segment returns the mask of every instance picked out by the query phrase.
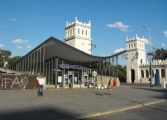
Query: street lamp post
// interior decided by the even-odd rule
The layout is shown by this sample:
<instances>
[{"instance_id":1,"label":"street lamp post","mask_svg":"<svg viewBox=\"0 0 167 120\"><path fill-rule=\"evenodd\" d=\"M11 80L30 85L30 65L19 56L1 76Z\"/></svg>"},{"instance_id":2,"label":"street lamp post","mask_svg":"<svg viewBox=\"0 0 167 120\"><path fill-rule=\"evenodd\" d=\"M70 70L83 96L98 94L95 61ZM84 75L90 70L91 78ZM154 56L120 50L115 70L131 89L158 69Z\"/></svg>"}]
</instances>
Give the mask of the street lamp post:
<instances>
[{"instance_id":1,"label":"street lamp post","mask_svg":"<svg viewBox=\"0 0 167 120\"><path fill-rule=\"evenodd\" d=\"M90 49L91 55L93 50L95 47L96 49L96 45L91 42L89 45L91 46L91 51Z\"/></svg>"},{"instance_id":2,"label":"street lamp post","mask_svg":"<svg viewBox=\"0 0 167 120\"><path fill-rule=\"evenodd\" d=\"M151 35L151 31L156 31L151 27L143 25L143 29L144 28L148 30L149 40L149 52L146 54L149 56L150 60L150 85L152 88L153 84L153 80L152 69L152 44Z\"/></svg>"}]
</instances>

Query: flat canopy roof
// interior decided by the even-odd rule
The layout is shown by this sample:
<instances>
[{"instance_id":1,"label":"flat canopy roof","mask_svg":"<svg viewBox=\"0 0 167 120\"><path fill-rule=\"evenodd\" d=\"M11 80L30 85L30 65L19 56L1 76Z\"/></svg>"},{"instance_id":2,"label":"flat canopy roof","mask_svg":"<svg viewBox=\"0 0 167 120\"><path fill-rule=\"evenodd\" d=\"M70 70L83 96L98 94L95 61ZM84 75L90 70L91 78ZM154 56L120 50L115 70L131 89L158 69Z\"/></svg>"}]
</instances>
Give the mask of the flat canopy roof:
<instances>
[{"instance_id":1,"label":"flat canopy roof","mask_svg":"<svg viewBox=\"0 0 167 120\"><path fill-rule=\"evenodd\" d=\"M53 37L51 37L49 38L41 44L28 53L23 57L25 57L29 54L33 52L37 49L41 47L41 46L45 46L45 53L44 55L45 59L48 59L56 56L57 57L67 60L71 61L80 62L90 62L99 61L114 57L119 55L127 51L125 50L120 52L112 55L111 56L107 56L103 57L91 55L86 53L71 46Z\"/></svg>"}]
</instances>

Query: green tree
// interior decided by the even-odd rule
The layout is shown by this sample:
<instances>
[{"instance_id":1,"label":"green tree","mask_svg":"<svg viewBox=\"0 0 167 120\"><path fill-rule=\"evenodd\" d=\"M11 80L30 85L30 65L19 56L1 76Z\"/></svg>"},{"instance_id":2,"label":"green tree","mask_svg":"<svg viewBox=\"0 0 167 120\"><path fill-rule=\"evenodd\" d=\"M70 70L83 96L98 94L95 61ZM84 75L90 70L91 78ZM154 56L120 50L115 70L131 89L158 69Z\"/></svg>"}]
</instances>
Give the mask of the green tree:
<instances>
[{"instance_id":1,"label":"green tree","mask_svg":"<svg viewBox=\"0 0 167 120\"><path fill-rule=\"evenodd\" d=\"M7 63L6 67L8 68L9 67L21 58L21 56L18 56L10 57L12 53L10 53L12 52L8 50L4 50L0 49L0 67L4 67L4 62L8 62Z\"/></svg>"},{"instance_id":2,"label":"green tree","mask_svg":"<svg viewBox=\"0 0 167 120\"><path fill-rule=\"evenodd\" d=\"M104 69L103 67L104 71L103 69L103 74L104 76L106 71L106 75L110 76L108 75L110 75L114 77L117 77L118 76L120 81L122 82L126 82L126 67L121 65L114 65L110 64L112 65L107 65ZM102 74L101 72L100 74Z\"/></svg>"},{"instance_id":3,"label":"green tree","mask_svg":"<svg viewBox=\"0 0 167 120\"><path fill-rule=\"evenodd\" d=\"M7 50L4 50L0 49L0 67L3 67L6 62L8 62L9 58L10 55L11 57L11 51Z\"/></svg>"},{"instance_id":4,"label":"green tree","mask_svg":"<svg viewBox=\"0 0 167 120\"><path fill-rule=\"evenodd\" d=\"M162 48L161 49L157 49L153 55L153 59L159 60L158 59L164 60L167 59L167 50Z\"/></svg>"},{"instance_id":5,"label":"green tree","mask_svg":"<svg viewBox=\"0 0 167 120\"><path fill-rule=\"evenodd\" d=\"M117 65L117 67L118 67L116 72L117 72L119 79L121 82L126 82L126 67L125 66Z\"/></svg>"},{"instance_id":6,"label":"green tree","mask_svg":"<svg viewBox=\"0 0 167 120\"><path fill-rule=\"evenodd\" d=\"M11 58L8 60L8 67L9 67L16 62L22 57L20 56L15 56Z\"/></svg>"}]
</instances>

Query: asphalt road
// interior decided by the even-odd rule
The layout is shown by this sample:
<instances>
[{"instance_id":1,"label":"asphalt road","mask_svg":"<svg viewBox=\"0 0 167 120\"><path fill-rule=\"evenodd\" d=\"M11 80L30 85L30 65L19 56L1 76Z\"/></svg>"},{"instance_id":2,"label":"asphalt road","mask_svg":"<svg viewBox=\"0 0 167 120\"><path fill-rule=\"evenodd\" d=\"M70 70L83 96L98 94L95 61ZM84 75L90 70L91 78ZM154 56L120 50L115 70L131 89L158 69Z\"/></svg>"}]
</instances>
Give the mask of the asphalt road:
<instances>
[{"instance_id":1,"label":"asphalt road","mask_svg":"<svg viewBox=\"0 0 167 120\"><path fill-rule=\"evenodd\" d=\"M53 90L46 90L43 97L37 97L37 90L0 90L0 120L74 120L90 115L94 115L98 113L105 113L111 111L117 110L123 108L127 108L131 106L140 105L154 101L167 100L167 89L155 88L144 87L136 86L138 87L130 86L122 86L122 87L111 90L86 89L75 89ZM152 109L148 107L144 107L146 108L129 110L128 112L121 112L113 114L109 114L105 116L100 116L93 118L88 117L88 119L110 120L115 119L113 120L132 119L138 120L135 118L142 119L146 119L152 115L156 116L152 118L164 118L161 116L166 116L167 114L163 112L167 109L163 110ZM167 108L167 106L165 103L164 108Z\"/></svg>"},{"instance_id":2,"label":"asphalt road","mask_svg":"<svg viewBox=\"0 0 167 120\"><path fill-rule=\"evenodd\" d=\"M144 107L131 110L120 112L112 114L105 115L92 118L84 119L87 120L166 120L167 118L167 102L165 102L163 103L157 104L149 106L146 106Z\"/></svg>"}]
</instances>

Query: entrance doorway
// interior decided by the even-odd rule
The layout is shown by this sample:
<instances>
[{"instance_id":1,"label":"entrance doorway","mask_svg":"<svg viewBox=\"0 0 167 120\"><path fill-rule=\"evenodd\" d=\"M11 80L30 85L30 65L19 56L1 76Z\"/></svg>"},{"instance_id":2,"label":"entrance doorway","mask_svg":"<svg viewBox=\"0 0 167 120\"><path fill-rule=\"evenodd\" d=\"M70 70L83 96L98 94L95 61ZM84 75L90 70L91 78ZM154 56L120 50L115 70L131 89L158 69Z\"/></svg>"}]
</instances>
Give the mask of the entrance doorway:
<instances>
[{"instance_id":1,"label":"entrance doorway","mask_svg":"<svg viewBox=\"0 0 167 120\"><path fill-rule=\"evenodd\" d=\"M133 84L135 80L135 70L133 69L131 69L131 80Z\"/></svg>"},{"instance_id":2,"label":"entrance doorway","mask_svg":"<svg viewBox=\"0 0 167 120\"><path fill-rule=\"evenodd\" d=\"M68 77L69 81L69 86L70 88L73 87L73 82L74 84L73 80L74 82L74 74L70 74Z\"/></svg>"},{"instance_id":3,"label":"entrance doorway","mask_svg":"<svg viewBox=\"0 0 167 120\"><path fill-rule=\"evenodd\" d=\"M84 78L84 83L87 88L89 83L88 80L88 75L85 75Z\"/></svg>"}]
</instances>

